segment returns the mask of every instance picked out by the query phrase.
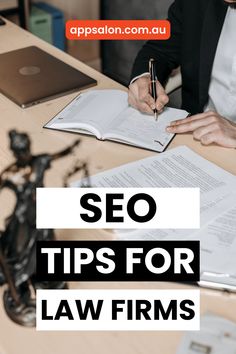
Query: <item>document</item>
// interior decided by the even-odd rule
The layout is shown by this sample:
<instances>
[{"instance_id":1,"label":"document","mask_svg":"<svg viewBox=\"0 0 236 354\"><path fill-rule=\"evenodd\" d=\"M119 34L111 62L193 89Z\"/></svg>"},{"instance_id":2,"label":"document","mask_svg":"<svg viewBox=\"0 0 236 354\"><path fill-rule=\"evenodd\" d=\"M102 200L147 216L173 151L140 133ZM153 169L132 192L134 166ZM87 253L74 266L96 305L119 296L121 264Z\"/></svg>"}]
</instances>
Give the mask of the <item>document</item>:
<instances>
[{"instance_id":1,"label":"document","mask_svg":"<svg viewBox=\"0 0 236 354\"><path fill-rule=\"evenodd\" d=\"M236 286L236 226L236 197L234 193L228 200L228 206L231 205L229 209L225 208L225 212L220 214L197 233L196 234L196 238L200 239L202 252L201 253L201 283L203 286L206 282L209 286L211 281L213 287L219 287L219 284L224 284L224 288L229 289Z\"/></svg>"},{"instance_id":2,"label":"document","mask_svg":"<svg viewBox=\"0 0 236 354\"><path fill-rule=\"evenodd\" d=\"M182 340L176 354L220 354L224 353L231 354L236 354L236 324L223 318L213 315L209 314L201 317L201 330L198 332L187 332L187 333Z\"/></svg>"},{"instance_id":3,"label":"document","mask_svg":"<svg viewBox=\"0 0 236 354\"><path fill-rule=\"evenodd\" d=\"M120 90L93 90L82 94L77 97L64 109L60 112L49 122L45 126L45 128L68 131L96 136L100 140L110 140L152 150L158 152L163 152L174 136L173 134L166 132L166 128L171 121L184 118L189 114L185 111L167 107L162 114L160 114L157 122L152 115L143 114L133 108L128 106L128 94Z\"/></svg>"},{"instance_id":4,"label":"document","mask_svg":"<svg viewBox=\"0 0 236 354\"><path fill-rule=\"evenodd\" d=\"M232 246L236 250L236 208L235 193L228 199L228 205L234 205L217 217L204 228L200 232L196 233L202 238L204 237L204 247L207 249L211 249L216 251L220 248L225 251L232 250ZM212 239L216 240L212 245Z\"/></svg>"},{"instance_id":5,"label":"document","mask_svg":"<svg viewBox=\"0 0 236 354\"><path fill-rule=\"evenodd\" d=\"M91 182L94 187L156 187L165 188L176 187L188 188L200 188L201 194L201 226L205 225L217 215L221 214L227 204L229 208L228 199L232 195L232 191L236 190L236 177L203 158L185 146L183 146L167 151L161 155L151 157L116 168L96 175L91 178ZM175 235L177 231L171 230L171 238ZM178 237L184 232L178 232ZM160 232L163 237L164 231ZM233 204L232 197L230 203ZM191 232L187 231L188 235Z\"/></svg>"},{"instance_id":6,"label":"document","mask_svg":"<svg viewBox=\"0 0 236 354\"><path fill-rule=\"evenodd\" d=\"M96 175L91 178L91 182L94 187L194 187L200 187L201 197L201 207L200 211L201 219L201 230L115 230L119 239L141 240L182 240L189 239L200 240L201 244L201 261L202 285L212 285L225 288L227 284L236 289L236 269L235 265L236 243L236 177L219 167L203 158L185 146L183 146L167 151L160 155L151 157L116 168ZM78 182L72 186L80 186Z\"/></svg>"}]
</instances>

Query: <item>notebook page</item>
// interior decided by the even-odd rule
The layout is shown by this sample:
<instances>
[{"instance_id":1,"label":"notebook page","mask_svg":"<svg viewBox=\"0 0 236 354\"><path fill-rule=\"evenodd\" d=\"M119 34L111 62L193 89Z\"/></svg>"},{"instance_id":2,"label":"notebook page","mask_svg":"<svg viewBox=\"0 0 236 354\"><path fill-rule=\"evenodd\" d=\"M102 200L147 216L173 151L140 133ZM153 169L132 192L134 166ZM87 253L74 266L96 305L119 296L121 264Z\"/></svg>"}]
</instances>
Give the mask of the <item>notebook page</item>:
<instances>
[{"instance_id":1,"label":"notebook page","mask_svg":"<svg viewBox=\"0 0 236 354\"><path fill-rule=\"evenodd\" d=\"M131 107L128 107L120 113L116 120L113 121L108 131L104 136L108 138L113 138L122 141L126 141L138 146L147 148L156 151L163 151L173 137L173 134L166 132L166 127L174 120L185 118L188 114L188 112L182 110L166 107L164 112L159 115L157 121L155 120L153 115L144 114L135 109Z\"/></svg>"},{"instance_id":2,"label":"notebook page","mask_svg":"<svg viewBox=\"0 0 236 354\"><path fill-rule=\"evenodd\" d=\"M87 129L96 135L99 131L101 138L111 123L111 122L123 109L127 107L127 93L120 90L93 90L81 94L74 99L73 101L54 117L51 121L47 123L45 127L53 129L61 129L77 131L79 132L82 129Z\"/></svg>"}]
</instances>

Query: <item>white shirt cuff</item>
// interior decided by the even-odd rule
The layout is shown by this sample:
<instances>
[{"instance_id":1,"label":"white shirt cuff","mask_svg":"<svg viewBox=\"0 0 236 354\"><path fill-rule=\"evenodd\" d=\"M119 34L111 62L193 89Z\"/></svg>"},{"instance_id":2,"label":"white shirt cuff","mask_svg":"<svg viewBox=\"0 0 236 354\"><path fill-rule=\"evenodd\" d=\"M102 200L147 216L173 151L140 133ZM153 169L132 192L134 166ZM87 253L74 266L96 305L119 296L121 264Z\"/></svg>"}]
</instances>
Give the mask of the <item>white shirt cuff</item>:
<instances>
[{"instance_id":1,"label":"white shirt cuff","mask_svg":"<svg viewBox=\"0 0 236 354\"><path fill-rule=\"evenodd\" d=\"M148 72L146 72L137 76L131 80L130 84L135 83L133 82L140 78L144 76L150 75L150 73Z\"/></svg>"}]
</instances>

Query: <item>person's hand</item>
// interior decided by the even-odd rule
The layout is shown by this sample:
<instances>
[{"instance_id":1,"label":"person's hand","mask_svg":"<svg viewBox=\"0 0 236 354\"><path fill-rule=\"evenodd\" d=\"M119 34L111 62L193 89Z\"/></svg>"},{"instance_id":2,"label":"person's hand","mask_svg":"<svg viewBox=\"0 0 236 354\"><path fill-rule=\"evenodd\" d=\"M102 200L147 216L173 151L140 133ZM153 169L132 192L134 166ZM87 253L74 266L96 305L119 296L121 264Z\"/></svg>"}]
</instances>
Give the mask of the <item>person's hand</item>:
<instances>
[{"instance_id":1,"label":"person's hand","mask_svg":"<svg viewBox=\"0 0 236 354\"><path fill-rule=\"evenodd\" d=\"M195 115L181 120L173 121L170 125L166 130L171 133L182 133L193 132L193 137L198 140L204 145L209 145L215 143L221 146L229 148L236 148L236 124L221 116L215 112L209 111L204 113Z\"/></svg>"},{"instance_id":2,"label":"person's hand","mask_svg":"<svg viewBox=\"0 0 236 354\"><path fill-rule=\"evenodd\" d=\"M161 84L157 82L157 97L156 103L150 93L150 76L148 75L143 77L139 78L135 81L129 86L129 92L128 101L131 106L135 108L144 113L153 114L153 110L156 108L159 114L161 113L165 105L170 101L164 89Z\"/></svg>"}]
</instances>

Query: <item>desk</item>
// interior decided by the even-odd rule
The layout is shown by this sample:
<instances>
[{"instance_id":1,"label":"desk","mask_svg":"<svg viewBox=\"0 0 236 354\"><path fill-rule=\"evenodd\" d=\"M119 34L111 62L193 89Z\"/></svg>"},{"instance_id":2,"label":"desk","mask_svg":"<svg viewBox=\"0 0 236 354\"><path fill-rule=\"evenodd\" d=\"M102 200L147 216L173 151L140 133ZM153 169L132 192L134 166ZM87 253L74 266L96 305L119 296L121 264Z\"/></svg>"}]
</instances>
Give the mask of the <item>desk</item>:
<instances>
[{"instance_id":1,"label":"desk","mask_svg":"<svg viewBox=\"0 0 236 354\"><path fill-rule=\"evenodd\" d=\"M85 354L129 354L174 354L179 343L182 333L174 332L100 332L59 332L37 332L33 329L21 328L10 321L1 307L0 314L1 329L0 334L0 353L13 354L19 353L30 354L50 354L54 353L61 354L67 353L74 354L79 352ZM15 128L29 133L32 139L32 149L35 154L45 152L54 152L63 148L77 139L78 135L64 133L42 129L43 125L67 104L77 94L72 94L23 110L2 95L0 95L0 166L1 170L13 160L8 147L8 139L7 134L10 129ZM9 22L0 29L0 53L30 45L36 45L85 73L95 78L98 82L98 88L125 88L73 58L14 25ZM95 173L126 163L150 156L155 153L109 142L100 142L93 138L84 137L79 152L80 156L89 160L91 174ZM194 140L191 135L183 135L175 138L169 148L185 144L204 157L233 173L236 174L236 150L229 150L217 147L204 147ZM236 295L201 289L201 313L211 312L236 321ZM184 288L180 284L147 283L133 283L129 284L121 283L98 284L90 283L75 283L72 287L83 288L153 288ZM71 166L75 157L68 157L53 164L53 169L47 173L46 180L46 186L61 186L61 178L66 169ZM74 238L106 239L110 237L109 232L101 231L62 230L57 234L61 238ZM12 202L11 198L7 197L3 192L0 199L1 213L1 229L3 225L4 215ZM2 215L2 205L4 205L4 212Z\"/></svg>"}]
</instances>

